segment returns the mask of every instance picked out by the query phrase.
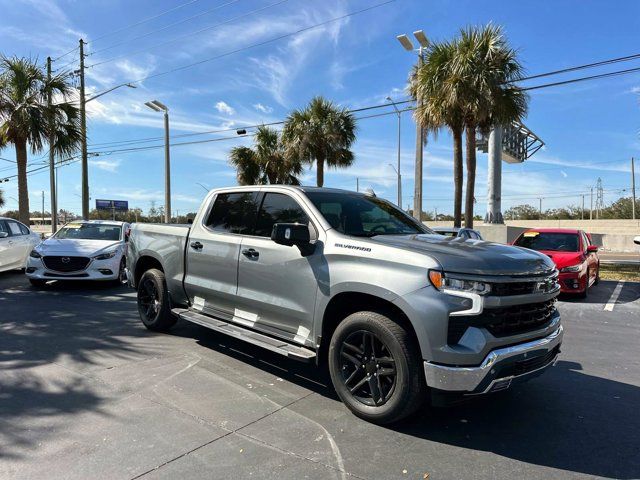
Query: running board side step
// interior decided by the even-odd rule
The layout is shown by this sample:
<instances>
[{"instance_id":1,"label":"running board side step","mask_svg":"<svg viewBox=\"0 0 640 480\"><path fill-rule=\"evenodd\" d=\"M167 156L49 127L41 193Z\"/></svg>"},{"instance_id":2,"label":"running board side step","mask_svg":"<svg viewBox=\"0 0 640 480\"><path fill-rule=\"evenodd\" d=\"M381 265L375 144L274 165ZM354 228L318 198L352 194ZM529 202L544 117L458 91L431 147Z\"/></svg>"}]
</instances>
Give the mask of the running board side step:
<instances>
[{"instance_id":1,"label":"running board side step","mask_svg":"<svg viewBox=\"0 0 640 480\"><path fill-rule=\"evenodd\" d=\"M205 327L241 340L293 359L305 362L310 362L316 358L316 353L310 349L292 344L282 340L256 332L238 325L199 313L192 310L180 308L173 308L172 313L182 319Z\"/></svg>"}]
</instances>

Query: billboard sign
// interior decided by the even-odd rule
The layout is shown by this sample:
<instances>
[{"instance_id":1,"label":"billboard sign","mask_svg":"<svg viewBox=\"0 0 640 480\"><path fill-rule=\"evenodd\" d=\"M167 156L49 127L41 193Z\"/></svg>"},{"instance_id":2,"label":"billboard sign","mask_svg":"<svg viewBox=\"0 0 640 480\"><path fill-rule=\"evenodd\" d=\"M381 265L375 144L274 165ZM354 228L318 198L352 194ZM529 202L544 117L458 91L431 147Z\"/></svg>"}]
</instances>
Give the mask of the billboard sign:
<instances>
[{"instance_id":1,"label":"billboard sign","mask_svg":"<svg viewBox=\"0 0 640 480\"><path fill-rule=\"evenodd\" d=\"M96 210L123 211L128 211L128 201L116 200L112 200L96 199Z\"/></svg>"}]
</instances>

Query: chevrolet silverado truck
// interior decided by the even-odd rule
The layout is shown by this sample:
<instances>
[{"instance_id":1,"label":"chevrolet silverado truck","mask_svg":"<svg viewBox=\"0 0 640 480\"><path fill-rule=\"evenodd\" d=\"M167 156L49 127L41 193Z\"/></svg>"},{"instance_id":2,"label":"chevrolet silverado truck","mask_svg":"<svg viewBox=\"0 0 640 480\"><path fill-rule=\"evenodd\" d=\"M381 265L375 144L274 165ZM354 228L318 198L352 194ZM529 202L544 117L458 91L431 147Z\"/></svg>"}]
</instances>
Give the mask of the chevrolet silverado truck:
<instances>
[{"instance_id":1,"label":"chevrolet silverado truck","mask_svg":"<svg viewBox=\"0 0 640 480\"><path fill-rule=\"evenodd\" d=\"M180 318L294 359L328 367L333 386L344 404L358 416L376 423L391 423L414 413L428 397L437 402L506 390L514 381L531 378L556 362L564 332L555 303L559 290L557 270L550 258L532 250L478 240L446 237L436 234L391 203L376 196L333 189L274 185L217 189L208 193L191 225L133 224L126 261L129 284L137 289L138 312L144 325L152 331L168 331Z\"/></svg>"}]
</instances>

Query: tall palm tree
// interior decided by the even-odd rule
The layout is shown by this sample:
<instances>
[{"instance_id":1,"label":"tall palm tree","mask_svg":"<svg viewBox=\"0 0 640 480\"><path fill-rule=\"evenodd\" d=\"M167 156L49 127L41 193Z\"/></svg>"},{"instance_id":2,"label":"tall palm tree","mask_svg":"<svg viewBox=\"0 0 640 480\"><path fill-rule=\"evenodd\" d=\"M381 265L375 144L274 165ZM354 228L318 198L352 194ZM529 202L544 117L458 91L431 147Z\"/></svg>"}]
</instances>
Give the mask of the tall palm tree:
<instances>
[{"instance_id":1,"label":"tall palm tree","mask_svg":"<svg viewBox=\"0 0 640 480\"><path fill-rule=\"evenodd\" d=\"M344 108L337 106L320 95L312 99L307 107L301 110L295 110L287 117L283 130L283 141L289 158L297 158L311 165L315 162L317 173L317 186L322 187L324 183L324 171L325 165L334 168L345 168L351 166L354 161L354 155L350 148L355 140L356 126L355 117Z\"/></svg>"},{"instance_id":2,"label":"tall palm tree","mask_svg":"<svg viewBox=\"0 0 640 480\"><path fill-rule=\"evenodd\" d=\"M463 108L466 139L467 180L465 206L465 227L473 228L476 164L476 131L479 129L486 134L493 125L508 125L516 121L520 121L527 111L528 97L524 91L512 83L523 77L523 68L517 58L517 52L509 46L501 28L490 24L482 27L471 27L461 30L459 38L455 42L457 54L453 59L452 69L455 73L456 81L462 84L460 102Z\"/></svg>"},{"instance_id":3,"label":"tall palm tree","mask_svg":"<svg viewBox=\"0 0 640 480\"><path fill-rule=\"evenodd\" d=\"M299 159L285 155L279 132L272 128L261 126L257 131L254 138L255 142L255 148L243 147L235 147L231 150L229 161L237 170L238 183L242 185L273 184L283 184L300 185L298 177L302 172L302 164Z\"/></svg>"},{"instance_id":4,"label":"tall palm tree","mask_svg":"<svg viewBox=\"0 0 640 480\"><path fill-rule=\"evenodd\" d=\"M16 153L18 183L19 219L24 223L29 224L29 204L27 180L27 148L35 155L41 152L48 141L49 135L53 135L53 144L48 147L53 148L55 155L65 157L74 153L78 148L81 138L79 124L79 110L70 100L73 90L68 72L55 75L49 80L39 65L33 59L1 56L0 61L0 145L13 145ZM47 104L48 94L54 99L50 108Z\"/></svg>"},{"instance_id":5,"label":"tall palm tree","mask_svg":"<svg viewBox=\"0 0 640 480\"><path fill-rule=\"evenodd\" d=\"M450 130L453 138L454 204L454 226L461 226L463 167L462 138L464 130L464 113L462 99L462 84L456 80L455 72L453 68L457 50L455 42L430 42L424 61L421 66L414 67L413 71L410 77L408 89L410 94L420 106L414 113L414 117L421 125L425 132L437 134L444 126Z\"/></svg>"}]
</instances>

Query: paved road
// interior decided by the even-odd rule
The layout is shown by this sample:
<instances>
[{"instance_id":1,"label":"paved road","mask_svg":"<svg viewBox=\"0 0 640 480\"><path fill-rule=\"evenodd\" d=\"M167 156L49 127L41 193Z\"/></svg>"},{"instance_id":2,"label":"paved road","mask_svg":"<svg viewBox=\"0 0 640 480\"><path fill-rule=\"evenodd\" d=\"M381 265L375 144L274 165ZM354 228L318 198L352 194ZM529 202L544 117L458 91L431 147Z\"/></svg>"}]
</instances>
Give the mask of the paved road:
<instances>
[{"instance_id":1,"label":"paved road","mask_svg":"<svg viewBox=\"0 0 640 480\"><path fill-rule=\"evenodd\" d=\"M381 479L410 478L451 479L584 478L603 477L631 479L640 477L640 361L637 350L640 337L640 284L625 283L611 312L604 310L617 282L601 282L587 301L563 301L560 306L566 329L562 356L556 367L542 376L507 392L451 409L425 409L421 415L392 428L378 427L351 416L325 384L324 376L311 369L216 334L198 326L180 322L170 335L148 333L138 321L133 294L129 289L85 285L55 285L39 293L31 288L20 273L0 274L0 479L127 479L336 478Z\"/></svg>"}]
</instances>

